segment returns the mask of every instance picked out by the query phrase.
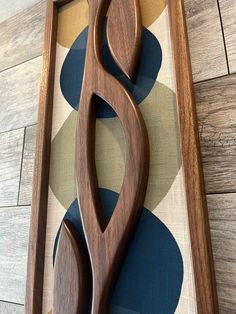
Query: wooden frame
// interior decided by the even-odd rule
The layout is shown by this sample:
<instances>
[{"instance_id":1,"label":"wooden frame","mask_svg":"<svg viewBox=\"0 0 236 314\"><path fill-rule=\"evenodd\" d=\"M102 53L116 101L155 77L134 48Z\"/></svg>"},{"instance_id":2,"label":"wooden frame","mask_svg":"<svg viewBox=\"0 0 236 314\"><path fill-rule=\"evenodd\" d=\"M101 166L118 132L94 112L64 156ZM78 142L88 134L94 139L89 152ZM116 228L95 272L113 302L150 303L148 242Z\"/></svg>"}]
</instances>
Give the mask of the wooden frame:
<instances>
[{"instance_id":1,"label":"wooden frame","mask_svg":"<svg viewBox=\"0 0 236 314\"><path fill-rule=\"evenodd\" d=\"M189 221L196 289L198 313L210 314L218 313L217 297L211 248L206 202L204 194L204 187L200 156L196 114L193 92L192 78L183 5L182 0L169 0L169 10L174 63L176 75L176 91L179 115L182 154ZM32 208L29 245L25 313L42 313L42 300L45 244L49 171L52 110L55 58L57 22L57 13L59 7L70 2L72 0L47 0L45 35L45 39L43 55L43 64L39 108L38 128L34 176Z\"/></svg>"}]
</instances>

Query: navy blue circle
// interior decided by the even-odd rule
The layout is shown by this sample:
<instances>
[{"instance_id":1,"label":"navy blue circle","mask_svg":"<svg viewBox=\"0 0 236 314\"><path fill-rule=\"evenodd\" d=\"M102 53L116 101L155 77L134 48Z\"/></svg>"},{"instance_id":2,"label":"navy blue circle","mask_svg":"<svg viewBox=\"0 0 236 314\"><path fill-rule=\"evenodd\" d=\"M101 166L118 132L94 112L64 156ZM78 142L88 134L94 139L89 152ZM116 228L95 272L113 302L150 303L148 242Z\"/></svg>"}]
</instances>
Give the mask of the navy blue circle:
<instances>
[{"instance_id":1,"label":"navy blue circle","mask_svg":"<svg viewBox=\"0 0 236 314\"><path fill-rule=\"evenodd\" d=\"M160 313L167 314L172 314L175 312L180 296L183 279L183 262L180 250L173 236L167 227L154 215L148 210L143 208L141 217L136 229L135 233L121 267L111 300L111 304L109 313L114 314L133 313L152 314ZM104 215L106 219L110 218L114 209L119 195L112 191L105 189L100 189L100 196L104 211ZM70 220L74 225L78 232L86 248L86 246L79 210L77 198L71 205L66 214L64 219ZM54 249L55 254L58 236L57 236Z\"/></svg>"},{"instance_id":2,"label":"navy blue circle","mask_svg":"<svg viewBox=\"0 0 236 314\"><path fill-rule=\"evenodd\" d=\"M156 37L147 29L143 27L142 34L142 43L140 55L139 65L135 82L133 83L124 75L113 59L108 47L106 36L103 36L103 48L102 48L104 67L124 85L134 98L137 104L139 104L147 97L155 83L162 61L162 52L161 47ZM60 78L61 91L69 104L76 110L78 110L83 78L84 65L85 61L87 36L88 34L88 27L86 27L74 42L66 57L62 67ZM116 113L112 109L106 102L100 99L97 111L97 118L108 118L115 117Z\"/></svg>"}]
</instances>

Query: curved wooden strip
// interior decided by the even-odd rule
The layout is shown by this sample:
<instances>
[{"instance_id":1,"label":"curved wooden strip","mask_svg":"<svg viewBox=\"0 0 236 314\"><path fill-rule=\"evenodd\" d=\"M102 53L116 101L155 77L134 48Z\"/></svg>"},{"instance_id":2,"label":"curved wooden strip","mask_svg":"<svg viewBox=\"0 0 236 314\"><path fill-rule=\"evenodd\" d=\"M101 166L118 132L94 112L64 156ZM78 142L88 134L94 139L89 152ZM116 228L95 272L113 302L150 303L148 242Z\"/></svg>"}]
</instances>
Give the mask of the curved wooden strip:
<instances>
[{"instance_id":1,"label":"curved wooden strip","mask_svg":"<svg viewBox=\"0 0 236 314\"><path fill-rule=\"evenodd\" d=\"M108 14L107 29L107 34L108 44L113 57L119 66L126 75L132 80L133 80L135 76L135 72L138 64L138 59L140 50L142 29L141 13L140 11L139 0L113 0L111 3Z\"/></svg>"},{"instance_id":2,"label":"curved wooden strip","mask_svg":"<svg viewBox=\"0 0 236 314\"><path fill-rule=\"evenodd\" d=\"M84 314L88 313L89 303L89 277L85 257L83 253L83 248L71 222L67 221L62 224L60 233L55 261L54 272L53 308L53 314L63 314L67 313L74 314Z\"/></svg>"},{"instance_id":3,"label":"curved wooden strip","mask_svg":"<svg viewBox=\"0 0 236 314\"><path fill-rule=\"evenodd\" d=\"M121 84L102 67L101 46L101 37L102 21L105 16L108 3L106 0L90 0L90 20L85 67L83 86L78 114L76 140L76 166L77 190L83 225L91 261L93 274L93 291L92 314L107 314L109 310L109 299L119 266L140 215L145 197L149 165L149 148L146 127L140 112L133 99ZM95 150L96 95L104 99L113 109L117 114L124 130L127 146L125 175L119 198L112 216L108 224L103 219L102 210L97 191L97 180L94 151Z\"/></svg>"}]
</instances>

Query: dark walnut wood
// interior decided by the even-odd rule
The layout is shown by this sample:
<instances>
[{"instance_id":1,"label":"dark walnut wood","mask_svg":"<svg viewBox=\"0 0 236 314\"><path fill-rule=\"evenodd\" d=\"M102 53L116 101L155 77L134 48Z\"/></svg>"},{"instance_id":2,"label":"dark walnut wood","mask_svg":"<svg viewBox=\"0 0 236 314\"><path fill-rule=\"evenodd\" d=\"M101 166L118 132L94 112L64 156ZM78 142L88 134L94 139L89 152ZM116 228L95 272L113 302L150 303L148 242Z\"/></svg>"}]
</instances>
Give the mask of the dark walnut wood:
<instances>
[{"instance_id":1,"label":"dark walnut wood","mask_svg":"<svg viewBox=\"0 0 236 314\"><path fill-rule=\"evenodd\" d=\"M82 219L92 266L93 278L93 296L91 314L107 314L109 310L109 297L112 291L112 286L116 277L118 269L128 243L139 218L145 197L149 166L149 146L147 133L143 119L137 106L131 96L120 83L103 68L101 52L102 26L109 2L105 0L89 0L89 7L90 18L86 58L82 94L78 114L76 148L76 168L78 199L81 210ZM112 216L109 222L105 221L99 197L94 153L95 145L95 129L97 97L104 99L113 109L119 118L124 131L127 145L126 152L126 168L123 182L119 197ZM121 44L117 40L116 45Z\"/></svg>"},{"instance_id":2,"label":"dark walnut wood","mask_svg":"<svg viewBox=\"0 0 236 314\"><path fill-rule=\"evenodd\" d=\"M185 184L191 239L196 293L198 314L218 314L218 306L212 253L211 248L209 226L209 222L205 197L203 175L201 166L200 149L197 125L196 108L194 102L191 69L189 50L186 39L187 34L184 16L183 0L169 0L169 10L171 30L173 53L174 64L176 76L176 90L179 118L182 156Z\"/></svg>"},{"instance_id":3,"label":"dark walnut wood","mask_svg":"<svg viewBox=\"0 0 236 314\"><path fill-rule=\"evenodd\" d=\"M90 288L89 283L88 262L86 259L82 245L78 236L71 222L65 221L62 225L58 242L57 253L56 253L54 269L54 280L53 303L53 314L89 314L89 294L88 292Z\"/></svg>"},{"instance_id":4,"label":"dark walnut wood","mask_svg":"<svg viewBox=\"0 0 236 314\"><path fill-rule=\"evenodd\" d=\"M142 29L142 24L139 0L112 0L108 13L107 30L107 34L108 44L113 57L119 66L128 77L133 80L135 76L135 71L138 64L138 59L140 50Z\"/></svg>"},{"instance_id":5,"label":"dark walnut wood","mask_svg":"<svg viewBox=\"0 0 236 314\"><path fill-rule=\"evenodd\" d=\"M52 0L47 0L47 8L43 57L43 65L42 69L40 95L38 117L38 125L36 147L36 154L34 171L33 190L30 229L28 256L27 277L26 291L25 310L25 314L42 314L43 279L44 271L44 261L46 230L47 204L48 196L48 187L50 156L51 133L52 117L52 111L54 80L55 59L56 47L57 23L57 14Z\"/></svg>"},{"instance_id":6,"label":"dark walnut wood","mask_svg":"<svg viewBox=\"0 0 236 314\"><path fill-rule=\"evenodd\" d=\"M184 16L182 4L182 0L169 0L170 17L175 71L177 86L176 94L179 111L180 129L182 142L181 147L183 155L183 167L185 174L185 180L189 214L189 224L193 254L193 261L196 281L197 303L197 314L213 314L218 313L211 250L209 239L209 228L205 204L197 136L196 119L192 90L191 73ZM37 145L33 189L32 211L30 233L27 279L25 314L42 314L43 277L44 265L48 179L50 156L50 137L52 111L54 67L58 9L61 6L71 2L71 0L47 0L45 39L43 58L43 73L41 83ZM87 65L86 76L93 78L91 85L84 96L84 105L89 104L86 112L85 108L80 111L88 115L88 111L92 109L93 115L95 110L92 105L95 101L96 97L91 97L90 93L97 93L113 106L123 121L126 131L127 147L134 151L138 149L134 144L138 136L132 137L133 130L129 130L139 119L140 114L135 111L134 103L126 91L119 84L118 91L112 88L117 84L115 79L106 74L102 74L101 81L99 76L103 71L102 67L93 71L91 65ZM109 246L109 240L117 239L116 230L111 228L111 220L104 233L106 225L101 218L103 228L99 228L100 222L98 211L92 211L101 207L95 206L97 201L95 196L96 178L91 181L86 177L84 189L88 188L88 204L92 204L84 219L85 228L91 230L91 238L87 239L90 244L90 254L93 258L98 247L102 255ZM92 163L85 163L86 170L82 170L82 174L92 174L95 167L93 160L93 142L87 135L82 146L89 149L84 152L84 157L91 156ZM130 160L132 154L128 153L127 166L131 165L130 176L133 181L139 182L136 187L140 189L140 181L141 175L134 171L141 156L137 152L138 158L134 163ZM114 240L114 246L108 256L101 256L103 263L111 265L112 259L109 258L113 255L118 244ZM94 296L94 314L99 305L99 296L103 290L95 285L96 292ZM100 269L96 257L93 264L96 265L94 279L100 279L99 271L103 271L103 264ZM84 125L86 132L94 134L94 128L88 129L95 122L91 118ZM125 233L125 240L128 236L129 225L133 226L131 215L127 215L129 223L123 226ZM101 19L95 21L95 11L90 8L92 19L92 25L101 27ZM120 104L125 100L127 114L117 107L118 98ZM123 223L126 212L119 211L116 217ZM136 203L142 204L142 195L137 195ZM96 47L99 53L99 37L95 36ZM93 44L91 38L93 31L90 27L89 46ZM138 140L138 145L145 146L145 141L141 136L141 141ZM134 187L125 185L132 195ZM109 272L106 273L109 283L112 277ZM91 60L94 52L90 52L87 58ZM92 235L96 230L100 232L97 237ZM126 105L130 103L134 104L132 110ZM135 114L129 124L129 115ZM79 192L83 194L83 187L79 186ZM77 150L83 139L79 138ZM81 203L86 204L86 194ZM138 123L140 127L135 132L139 132L143 125ZM89 222L90 217L94 218L91 226ZM118 248L120 253L124 250L122 246ZM101 287L104 287L104 280L101 280ZM145 194L144 187L140 194ZM147 165L142 169L145 173ZM105 301L108 294L106 290L105 295ZM77 130L83 129L82 124ZM82 162L78 168L83 168ZM127 182L127 167L125 177ZM100 52L97 57L100 61ZM99 63L95 58L95 64ZM120 199L118 205L122 205ZM93 5L93 1L88 1ZM117 101L113 102L113 97Z\"/></svg>"}]
</instances>

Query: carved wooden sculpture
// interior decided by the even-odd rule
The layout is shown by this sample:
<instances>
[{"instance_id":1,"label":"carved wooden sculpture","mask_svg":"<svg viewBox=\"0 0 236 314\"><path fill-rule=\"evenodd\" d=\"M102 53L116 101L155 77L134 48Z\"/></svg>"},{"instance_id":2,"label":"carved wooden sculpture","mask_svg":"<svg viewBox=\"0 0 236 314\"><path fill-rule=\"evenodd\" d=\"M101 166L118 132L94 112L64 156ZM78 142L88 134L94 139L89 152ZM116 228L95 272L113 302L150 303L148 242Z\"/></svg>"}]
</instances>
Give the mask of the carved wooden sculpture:
<instances>
[{"instance_id":1,"label":"carved wooden sculpture","mask_svg":"<svg viewBox=\"0 0 236 314\"><path fill-rule=\"evenodd\" d=\"M101 47L103 24L108 11L107 34L109 47L114 58L119 66L130 79L134 79L136 68L138 64L138 58L141 39L141 19L138 0L112 0L111 4L106 0L89 0L89 10L90 18L83 86L78 114L76 145L76 167L77 191L83 226L90 258L92 273L92 302L90 312L94 314L106 314L109 310L109 299L114 281L121 261L138 220L145 197L148 176L149 162L149 149L147 133L144 122L139 110L131 96L118 80L108 73L103 66ZM126 141L126 165L124 178L119 197L110 221L105 220L99 197L95 161L95 133L96 107L98 97L104 99L117 114L124 130ZM60 236L56 259L54 282L54 314L64 314L66 308L68 314L77 313L84 314L85 303L89 301L85 296L87 275L83 268L83 252L80 245L75 248L76 241L69 228L63 225ZM71 283L68 287L68 280L61 280L64 278L70 278ZM71 297L74 292L77 296ZM73 262L67 263L71 258ZM71 287L75 287L74 291Z\"/></svg>"}]
</instances>

